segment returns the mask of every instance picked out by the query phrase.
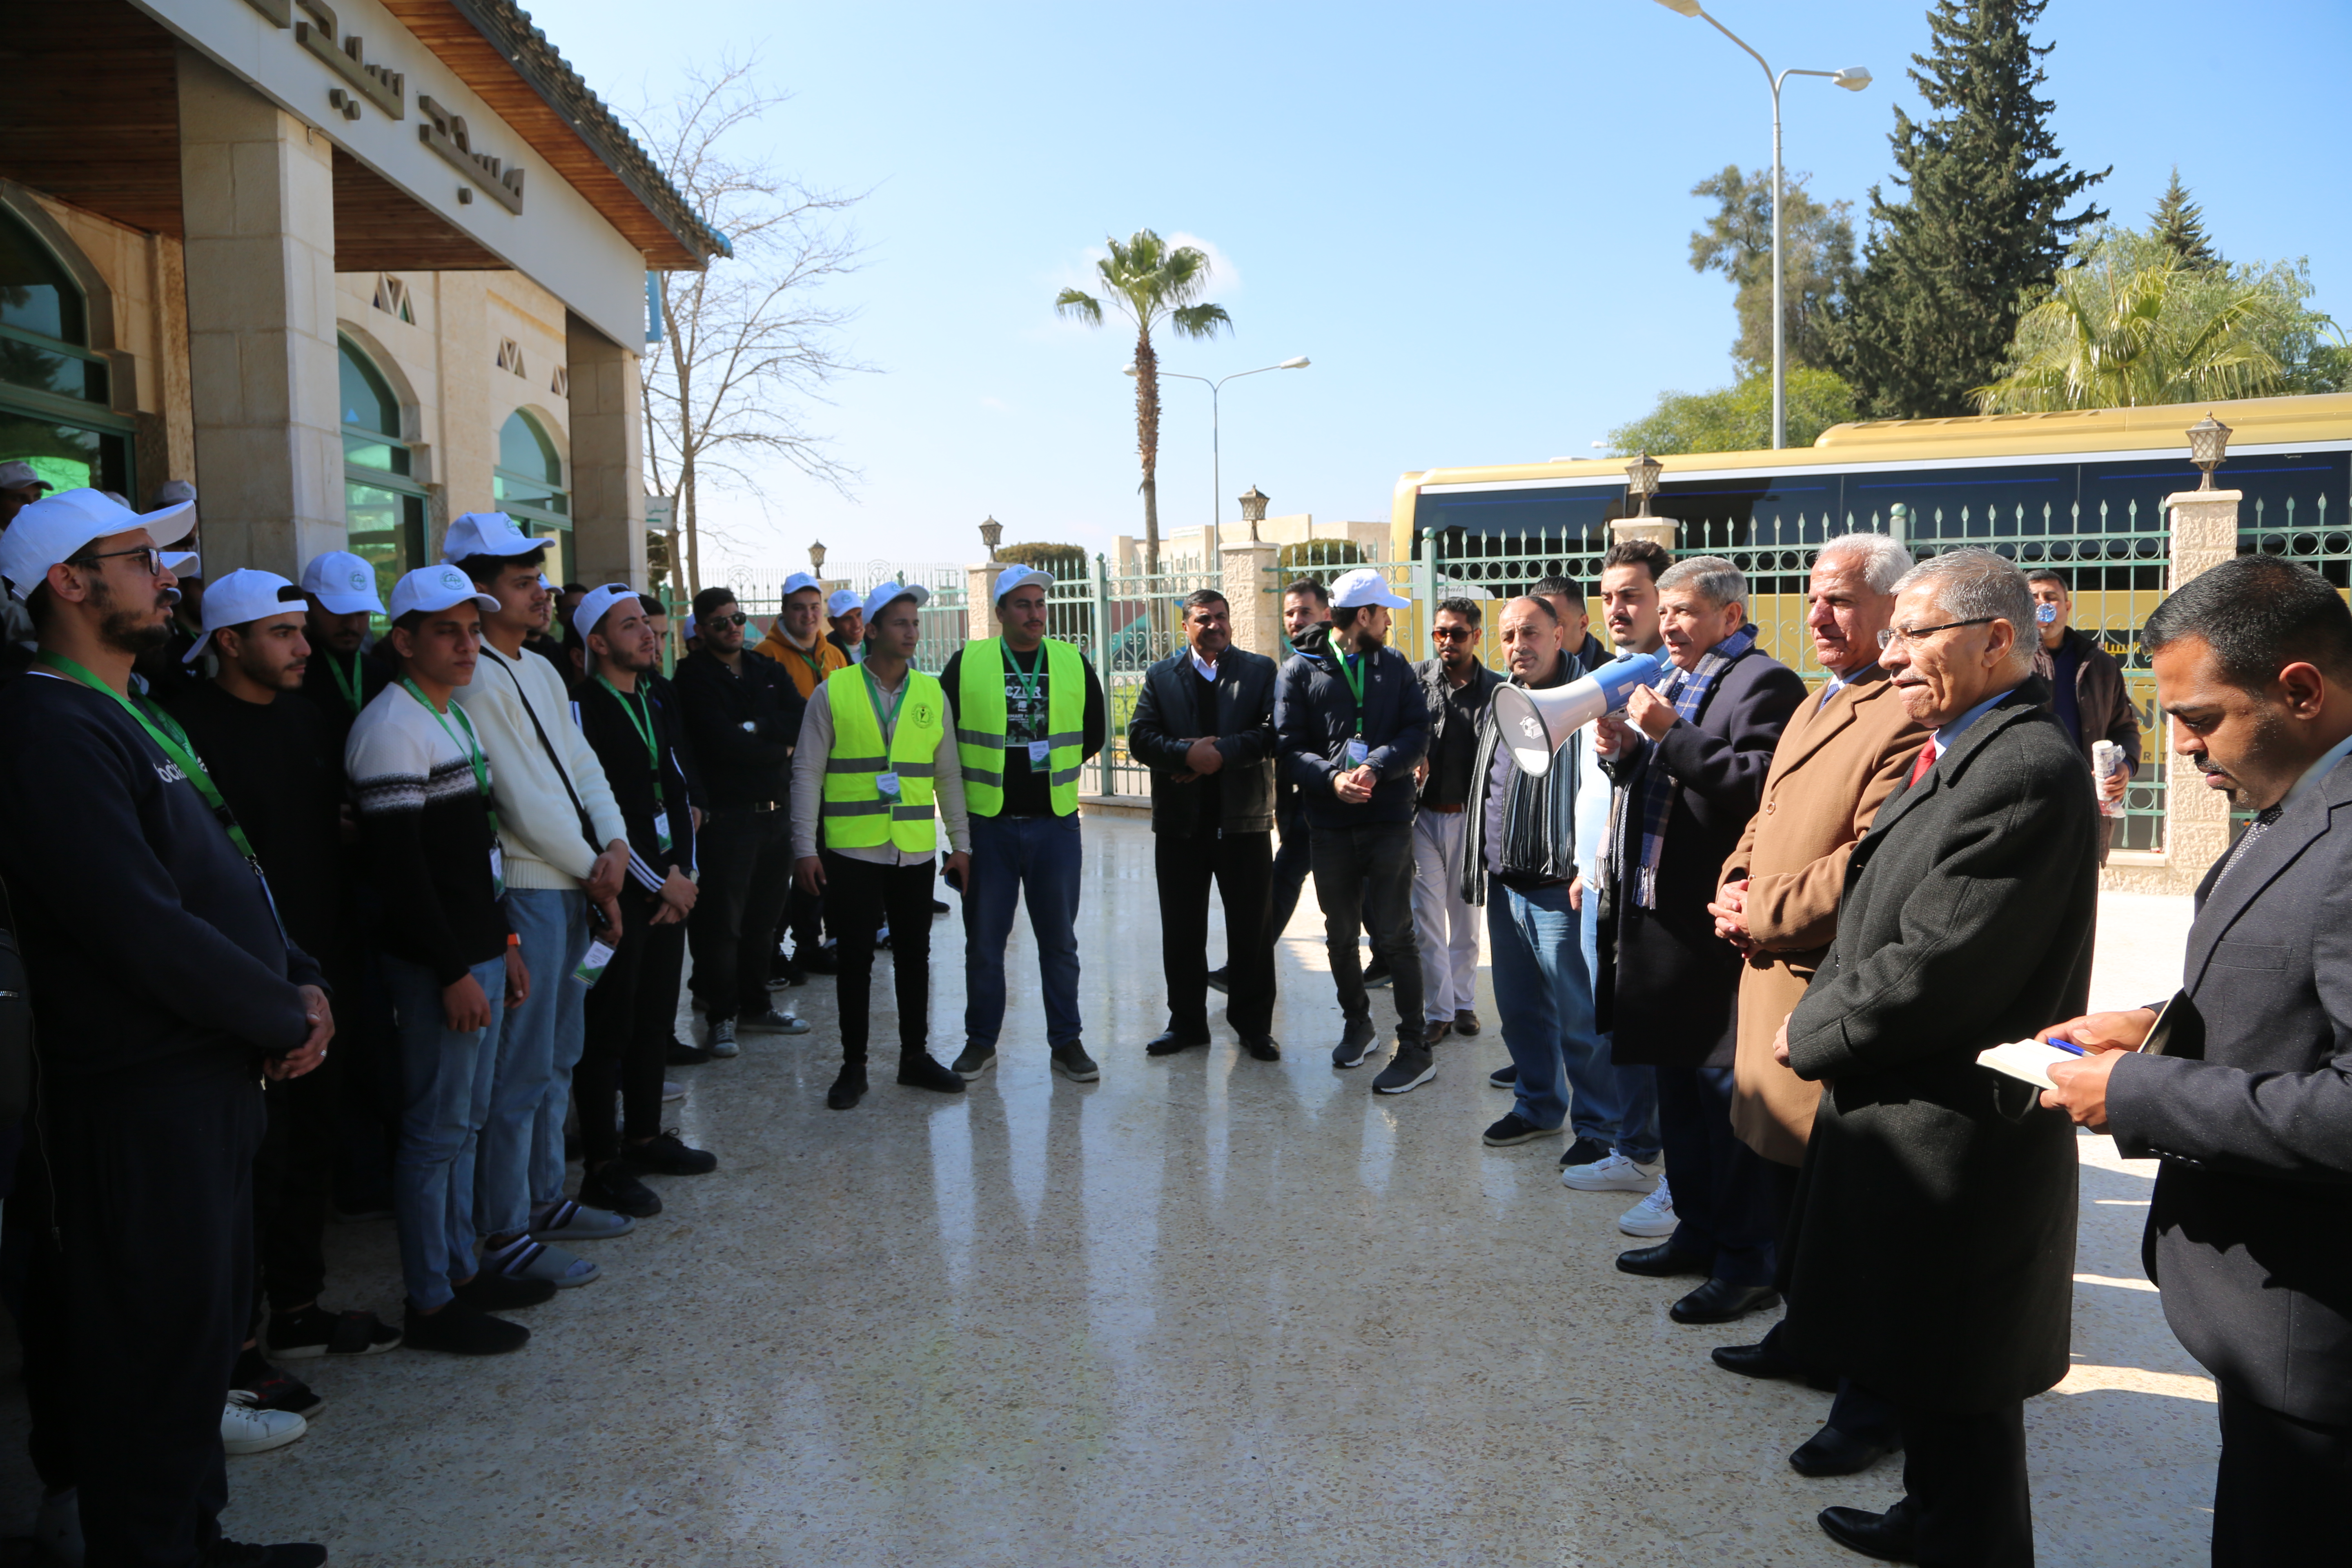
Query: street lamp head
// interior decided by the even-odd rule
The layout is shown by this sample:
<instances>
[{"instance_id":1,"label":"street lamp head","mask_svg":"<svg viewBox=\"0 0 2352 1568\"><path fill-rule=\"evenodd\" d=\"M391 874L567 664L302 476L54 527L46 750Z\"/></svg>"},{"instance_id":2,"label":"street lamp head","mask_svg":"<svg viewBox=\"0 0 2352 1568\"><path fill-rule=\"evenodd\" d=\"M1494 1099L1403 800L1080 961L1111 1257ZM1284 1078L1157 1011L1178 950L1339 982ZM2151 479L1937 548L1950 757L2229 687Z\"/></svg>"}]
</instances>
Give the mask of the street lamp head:
<instances>
[{"instance_id":1,"label":"street lamp head","mask_svg":"<svg viewBox=\"0 0 2352 1568\"><path fill-rule=\"evenodd\" d=\"M994 519L992 514L978 527L985 548L989 553L989 558L992 560L1002 536L1003 525Z\"/></svg>"},{"instance_id":2,"label":"street lamp head","mask_svg":"<svg viewBox=\"0 0 2352 1568\"><path fill-rule=\"evenodd\" d=\"M2187 430L2192 462L2202 473L2200 490L2213 489L2213 470L2226 459L2226 447L2232 430L2213 417L2210 412L2205 417Z\"/></svg>"},{"instance_id":3,"label":"street lamp head","mask_svg":"<svg viewBox=\"0 0 2352 1568\"><path fill-rule=\"evenodd\" d=\"M1285 370L1308 367L1312 361L1307 356L1302 355L1287 359L1280 363L1276 368Z\"/></svg>"},{"instance_id":4,"label":"street lamp head","mask_svg":"<svg viewBox=\"0 0 2352 1568\"><path fill-rule=\"evenodd\" d=\"M1834 85L1856 92L1865 89L1874 79L1870 71L1865 68L1857 66L1842 68L1834 73L1832 79Z\"/></svg>"},{"instance_id":5,"label":"street lamp head","mask_svg":"<svg viewBox=\"0 0 2352 1568\"><path fill-rule=\"evenodd\" d=\"M1648 518L1650 514L1650 499L1656 489L1663 465L1644 451L1627 466L1629 489L1637 499L1637 518Z\"/></svg>"},{"instance_id":6,"label":"street lamp head","mask_svg":"<svg viewBox=\"0 0 2352 1568\"><path fill-rule=\"evenodd\" d=\"M1685 17L1696 18L1705 15L1697 0L1656 0L1659 4Z\"/></svg>"},{"instance_id":7,"label":"street lamp head","mask_svg":"<svg viewBox=\"0 0 2352 1568\"><path fill-rule=\"evenodd\" d=\"M814 572L821 577L826 552L826 546L821 541L811 543L808 552Z\"/></svg>"},{"instance_id":8,"label":"street lamp head","mask_svg":"<svg viewBox=\"0 0 2352 1568\"><path fill-rule=\"evenodd\" d=\"M1129 377L1137 377L1140 374L1136 364L1131 362L1123 368L1122 374Z\"/></svg>"}]
</instances>

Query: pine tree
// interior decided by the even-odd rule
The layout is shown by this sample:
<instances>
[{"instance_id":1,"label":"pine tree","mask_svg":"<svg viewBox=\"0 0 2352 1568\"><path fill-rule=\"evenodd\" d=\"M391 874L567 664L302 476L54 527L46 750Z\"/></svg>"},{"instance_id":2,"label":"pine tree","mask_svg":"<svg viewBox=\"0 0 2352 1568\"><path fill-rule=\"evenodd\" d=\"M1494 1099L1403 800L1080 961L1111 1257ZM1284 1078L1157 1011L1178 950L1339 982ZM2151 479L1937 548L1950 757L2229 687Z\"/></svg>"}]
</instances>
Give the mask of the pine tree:
<instances>
[{"instance_id":1,"label":"pine tree","mask_svg":"<svg viewBox=\"0 0 2352 1568\"><path fill-rule=\"evenodd\" d=\"M2149 217L2153 235L2179 256L2184 267L2202 272L2221 271L2226 265L2212 247L2203 225L2201 207L2191 199L2174 165L2168 186Z\"/></svg>"},{"instance_id":2,"label":"pine tree","mask_svg":"<svg viewBox=\"0 0 2352 1568\"><path fill-rule=\"evenodd\" d=\"M1898 109L1891 142L1907 198L1890 203L1873 186L1865 262L1840 329L1842 365L1870 417L1964 416L1970 411L1968 392L2000 376L2020 315L2047 291L2066 257L2070 236L2108 216L2093 205L2067 216L2061 210L2112 171L2076 172L2063 158L2048 123L2052 102L2033 96L2047 78L2040 63L2053 46L2035 46L2027 34L2047 0L1936 0L1927 16L1933 40L1910 74L1932 112L1923 123Z\"/></svg>"}]
</instances>

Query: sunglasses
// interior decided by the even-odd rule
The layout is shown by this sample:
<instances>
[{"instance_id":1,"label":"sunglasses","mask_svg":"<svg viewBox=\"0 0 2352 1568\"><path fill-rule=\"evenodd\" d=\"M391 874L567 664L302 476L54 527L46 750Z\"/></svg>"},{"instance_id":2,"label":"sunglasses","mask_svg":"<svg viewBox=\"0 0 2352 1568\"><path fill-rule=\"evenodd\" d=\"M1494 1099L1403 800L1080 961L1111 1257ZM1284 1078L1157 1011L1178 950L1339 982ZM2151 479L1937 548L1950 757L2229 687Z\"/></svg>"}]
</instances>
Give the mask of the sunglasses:
<instances>
[{"instance_id":1,"label":"sunglasses","mask_svg":"<svg viewBox=\"0 0 2352 1568\"><path fill-rule=\"evenodd\" d=\"M1433 640L1445 641L1461 641L1475 640L1477 634L1472 628L1457 626L1441 626L1433 628L1430 634Z\"/></svg>"},{"instance_id":2,"label":"sunglasses","mask_svg":"<svg viewBox=\"0 0 2352 1568\"><path fill-rule=\"evenodd\" d=\"M739 610L731 615L722 613L705 617L701 624L708 628L716 629L722 626L730 624L738 627L744 626L749 619L748 615Z\"/></svg>"}]
</instances>

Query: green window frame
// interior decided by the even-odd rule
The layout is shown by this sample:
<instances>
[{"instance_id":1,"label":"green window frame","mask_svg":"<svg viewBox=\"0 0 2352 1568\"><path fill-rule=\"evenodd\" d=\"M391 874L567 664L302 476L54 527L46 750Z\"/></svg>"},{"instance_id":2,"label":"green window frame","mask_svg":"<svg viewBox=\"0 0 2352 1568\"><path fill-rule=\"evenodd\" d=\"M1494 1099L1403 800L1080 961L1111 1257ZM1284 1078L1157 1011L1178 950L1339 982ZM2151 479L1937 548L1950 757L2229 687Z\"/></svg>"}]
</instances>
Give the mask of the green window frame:
<instances>
[{"instance_id":1,"label":"green window frame","mask_svg":"<svg viewBox=\"0 0 2352 1568\"><path fill-rule=\"evenodd\" d=\"M412 476L412 455L404 438L401 401L364 350L346 335L339 334L340 414L344 461L347 548L369 563L376 575L379 597L388 605L393 588L405 573L426 563L426 490ZM385 630L383 617L375 617L377 632Z\"/></svg>"},{"instance_id":2,"label":"green window frame","mask_svg":"<svg viewBox=\"0 0 2352 1568\"><path fill-rule=\"evenodd\" d=\"M499 431L499 456L493 469L493 503L530 532L543 531L557 542L556 560L549 563L548 576L558 584L572 580L574 553L564 464L552 437L540 420L527 410L517 409L504 421Z\"/></svg>"},{"instance_id":3,"label":"green window frame","mask_svg":"<svg viewBox=\"0 0 2352 1568\"><path fill-rule=\"evenodd\" d=\"M115 490L136 500L135 421L112 408L113 363L89 346L88 302L72 272L37 233L16 215L0 208L0 461L23 460L58 490L87 487Z\"/></svg>"}]
</instances>

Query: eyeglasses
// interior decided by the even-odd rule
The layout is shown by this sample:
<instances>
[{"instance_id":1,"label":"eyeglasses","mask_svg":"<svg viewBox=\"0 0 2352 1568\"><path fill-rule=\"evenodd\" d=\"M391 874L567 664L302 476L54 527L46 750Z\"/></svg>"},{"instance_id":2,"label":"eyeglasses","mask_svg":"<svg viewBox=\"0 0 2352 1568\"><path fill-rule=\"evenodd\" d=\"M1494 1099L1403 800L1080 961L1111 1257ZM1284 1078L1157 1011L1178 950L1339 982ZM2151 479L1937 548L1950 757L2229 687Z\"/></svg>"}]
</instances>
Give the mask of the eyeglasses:
<instances>
[{"instance_id":1,"label":"eyeglasses","mask_svg":"<svg viewBox=\"0 0 2352 1568\"><path fill-rule=\"evenodd\" d=\"M1445 641L1463 641L1475 640L1476 634L1474 629L1461 626L1439 626L1432 629L1431 636L1433 640Z\"/></svg>"},{"instance_id":2,"label":"eyeglasses","mask_svg":"<svg viewBox=\"0 0 2352 1568\"><path fill-rule=\"evenodd\" d=\"M1890 650L1899 644L1916 643L1942 631L1965 626L1988 624L2004 617L1986 616L1951 622L1927 627L1913 629L1888 627L1877 631L1877 642L1882 650Z\"/></svg>"},{"instance_id":3,"label":"eyeglasses","mask_svg":"<svg viewBox=\"0 0 2352 1568\"><path fill-rule=\"evenodd\" d=\"M150 546L107 552L94 552L71 558L65 563L68 564L94 566L106 560L120 558L136 558L150 577L160 574L162 568L160 552L156 547Z\"/></svg>"},{"instance_id":4,"label":"eyeglasses","mask_svg":"<svg viewBox=\"0 0 2352 1568\"><path fill-rule=\"evenodd\" d=\"M701 624L708 628L715 629L723 625L730 624L739 627L744 626L749 618L748 615L739 610L731 615L719 614L704 617Z\"/></svg>"}]
</instances>

